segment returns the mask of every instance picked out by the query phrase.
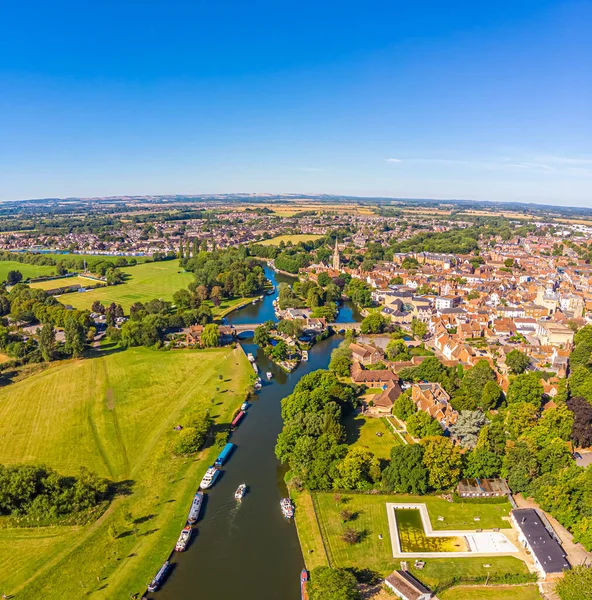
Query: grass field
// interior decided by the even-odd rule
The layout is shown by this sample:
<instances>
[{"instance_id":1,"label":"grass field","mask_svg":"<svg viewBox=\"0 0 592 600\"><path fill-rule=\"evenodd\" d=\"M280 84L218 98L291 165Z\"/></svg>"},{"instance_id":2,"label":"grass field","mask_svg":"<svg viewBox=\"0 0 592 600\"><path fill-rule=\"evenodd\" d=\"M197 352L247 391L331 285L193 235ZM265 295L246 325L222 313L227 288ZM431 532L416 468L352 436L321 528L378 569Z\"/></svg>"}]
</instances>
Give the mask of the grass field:
<instances>
[{"instance_id":1,"label":"grass field","mask_svg":"<svg viewBox=\"0 0 592 600\"><path fill-rule=\"evenodd\" d=\"M6 280L9 271L15 270L21 272L23 276L23 281L29 278L33 278L45 276L49 276L55 273L55 266L49 266L33 265L12 261L0 261L0 282Z\"/></svg>"},{"instance_id":2,"label":"grass field","mask_svg":"<svg viewBox=\"0 0 592 600\"><path fill-rule=\"evenodd\" d=\"M322 237L324 237L320 235L310 234L297 234L293 235L282 235L266 240L260 242L261 245L279 245L282 241L286 244L290 241L294 246L301 242L313 241Z\"/></svg>"},{"instance_id":3,"label":"grass field","mask_svg":"<svg viewBox=\"0 0 592 600\"><path fill-rule=\"evenodd\" d=\"M441 600L540 600L541 596L536 585L505 586L464 586L454 587L439 593L438 596Z\"/></svg>"},{"instance_id":4,"label":"grass field","mask_svg":"<svg viewBox=\"0 0 592 600\"><path fill-rule=\"evenodd\" d=\"M334 567L366 567L385 575L392 571L398 563L392 556L392 551L385 503L390 502L409 502L426 503L434 530L442 529L509 528L508 522L501 519L509 514L510 504L470 504L452 503L435 496L341 494L342 501L338 504L333 493L320 493L316 495L322 534ZM348 525L362 533L362 542L350 546L341 539L344 528L340 514L345 508L356 516ZM454 559L457 571L464 567L466 559ZM474 520L475 516L481 517L477 524ZM443 522L438 520L437 516L444 516ZM487 558L484 562L491 563L493 559Z\"/></svg>"},{"instance_id":5,"label":"grass field","mask_svg":"<svg viewBox=\"0 0 592 600\"><path fill-rule=\"evenodd\" d=\"M308 570L311 570L318 566L328 566L327 556L323 547L323 542L315 515L312 498L308 491L298 492L292 489L290 495L297 509L295 513L295 518L298 535L305 563Z\"/></svg>"},{"instance_id":6,"label":"grass field","mask_svg":"<svg viewBox=\"0 0 592 600\"><path fill-rule=\"evenodd\" d=\"M85 527L57 527L34 529L0 529L0 590L21 599L76 599L89 596L102 599L127 598L130 592L139 592L169 554L184 523L189 505L200 478L217 451L214 446L204 450L199 457L172 459L170 445L177 434L173 429L185 412L199 406L209 406L216 422L230 423L232 413L244 399L253 372L242 351L230 349L166 352L136 348L95 358L60 363L16 384L0 389L0 429L4 437L0 450L0 464L43 463L65 474L76 474L81 465L113 480L131 482L132 495L117 497L98 521ZM110 526L115 526L119 535L115 540L109 533ZM129 510L135 522L132 526L123 516Z\"/></svg>"},{"instance_id":7,"label":"grass field","mask_svg":"<svg viewBox=\"0 0 592 600\"><path fill-rule=\"evenodd\" d=\"M156 298L171 301L174 292L187 287L194 279L193 273L183 272L176 260L151 262L130 267L121 268L122 272L128 276L125 283L81 293L77 292L63 295L58 298L62 303L71 305L78 309L90 309L95 300L99 300L105 305L114 302L121 305L126 313L134 302L145 302Z\"/></svg>"},{"instance_id":8,"label":"grass field","mask_svg":"<svg viewBox=\"0 0 592 600\"><path fill-rule=\"evenodd\" d=\"M83 286L81 287L98 285L102 282L87 278L78 276L66 277L44 281L35 282L30 284L30 287L47 290L60 288L75 285Z\"/></svg>"},{"instance_id":9,"label":"grass field","mask_svg":"<svg viewBox=\"0 0 592 600\"><path fill-rule=\"evenodd\" d=\"M359 415L354 418L346 421L347 438L346 443L367 448L377 457L381 459L389 459L392 447L402 445L402 440L390 429L385 424L380 418L369 418Z\"/></svg>"}]
</instances>

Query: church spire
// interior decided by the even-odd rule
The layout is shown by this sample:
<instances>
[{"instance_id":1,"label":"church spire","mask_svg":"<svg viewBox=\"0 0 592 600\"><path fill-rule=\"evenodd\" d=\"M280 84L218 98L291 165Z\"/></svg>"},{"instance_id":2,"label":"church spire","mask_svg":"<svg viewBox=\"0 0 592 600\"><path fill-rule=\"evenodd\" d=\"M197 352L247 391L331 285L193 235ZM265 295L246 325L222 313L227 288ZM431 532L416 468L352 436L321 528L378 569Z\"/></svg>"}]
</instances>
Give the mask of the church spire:
<instances>
[{"instance_id":1,"label":"church spire","mask_svg":"<svg viewBox=\"0 0 592 600\"><path fill-rule=\"evenodd\" d=\"M335 247L333 257L333 270L338 271L340 271L340 258L338 246L338 240L336 239L335 243Z\"/></svg>"}]
</instances>

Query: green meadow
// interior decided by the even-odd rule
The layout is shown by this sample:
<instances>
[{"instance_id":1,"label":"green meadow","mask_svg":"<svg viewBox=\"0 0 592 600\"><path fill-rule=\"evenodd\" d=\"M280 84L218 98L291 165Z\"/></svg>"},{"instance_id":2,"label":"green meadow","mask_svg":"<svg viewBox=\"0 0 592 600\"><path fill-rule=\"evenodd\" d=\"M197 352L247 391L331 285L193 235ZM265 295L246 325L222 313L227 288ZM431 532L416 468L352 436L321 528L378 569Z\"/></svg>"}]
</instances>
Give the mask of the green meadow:
<instances>
[{"instance_id":1,"label":"green meadow","mask_svg":"<svg viewBox=\"0 0 592 600\"><path fill-rule=\"evenodd\" d=\"M86 597L101 599L127 598L130 593L141 593L146 584L169 554L184 523L191 500L209 463L217 452L215 447L208 447L198 455L187 458L172 458L171 447L177 433L174 429L184 414L199 407L209 407L216 423L230 423L233 411L242 403L250 386L253 371L241 349L220 348L210 350L158 351L141 348L120 351L108 347L100 357L58 363L22 381L0 389L0 464L34 463L47 465L65 475L76 474L82 465L115 482L125 482L131 493L117 496L98 520L88 525L9 529L0 517L0 591L19 599L70 600Z\"/></svg>"}]
</instances>

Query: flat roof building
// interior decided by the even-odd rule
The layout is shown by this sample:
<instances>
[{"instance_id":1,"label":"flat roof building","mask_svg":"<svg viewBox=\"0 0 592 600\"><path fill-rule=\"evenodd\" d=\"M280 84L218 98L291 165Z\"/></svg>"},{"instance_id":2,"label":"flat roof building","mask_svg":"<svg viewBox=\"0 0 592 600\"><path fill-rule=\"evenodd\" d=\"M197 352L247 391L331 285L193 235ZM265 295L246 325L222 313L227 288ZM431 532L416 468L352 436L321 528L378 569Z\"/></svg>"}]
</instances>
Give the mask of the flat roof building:
<instances>
[{"instance_id":1,"label":"flat roof building","mask_svg":"<svg viewBox=\"0 0 592 600\"><path fill-rule=\"evenodd\" d=\"M536 567L544 578L547 574L559 573L572 568L562 547L548 529L538 512L534 509L527 509L516 509L511 512L512 521L519 531L519 540L532 556Z\"/></svg>"}]
</instances>

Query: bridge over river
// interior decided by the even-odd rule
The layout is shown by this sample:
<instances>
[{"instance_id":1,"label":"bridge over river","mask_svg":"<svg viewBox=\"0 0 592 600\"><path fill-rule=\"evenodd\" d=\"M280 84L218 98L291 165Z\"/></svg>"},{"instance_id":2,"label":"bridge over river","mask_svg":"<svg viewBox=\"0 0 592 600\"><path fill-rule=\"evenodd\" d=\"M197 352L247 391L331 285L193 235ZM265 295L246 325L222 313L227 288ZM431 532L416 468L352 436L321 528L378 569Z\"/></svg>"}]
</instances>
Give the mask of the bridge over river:
<instances>
[{"instance_id":1,"label":"bridge over river","mask_svg":"<svg viewBox=\"0 0 592 600\"><path fill-rule=\"evenodd\" d=\"M361 323L359 322L349 322L341 323L333 322L328 324L334 331L351 330L359 330ZM263 325L266 323L249 323L245 324L230 324L237 334L253 331L258 327Z\"/></svg>"}]
</instances>

